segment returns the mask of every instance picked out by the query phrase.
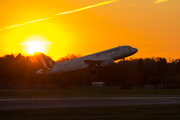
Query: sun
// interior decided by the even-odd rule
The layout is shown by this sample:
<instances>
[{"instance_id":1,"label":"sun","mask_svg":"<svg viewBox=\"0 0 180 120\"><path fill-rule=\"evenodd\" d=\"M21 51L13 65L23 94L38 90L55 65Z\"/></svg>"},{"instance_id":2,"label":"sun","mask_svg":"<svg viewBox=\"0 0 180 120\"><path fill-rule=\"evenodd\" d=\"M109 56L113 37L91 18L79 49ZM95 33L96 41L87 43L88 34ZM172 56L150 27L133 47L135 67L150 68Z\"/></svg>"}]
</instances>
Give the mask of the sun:
<instances>
[{"instance_id":1,"label":"sun","mask_svg":"<svg viewBox=\"0 0 180 120\"><path fill-rule=\"evenodd\" d=\"M34 52L38 52L47 53L50 47L51 42L48 41L44 36L40 35L32 35L27 37L26 37L21 44L22 46L22 50L23 48L24 53L32 55L30 54L34 54Z\"/></svg>"},{"instance_id":2,"label":"sun","mask_svg":"<svg viewBox=\"0 0 180 120\"><path fill-rule=\"evenodd\" d=\"M28 45L28 53L30 54L34 54L34 52L43 52L43 44L39 41L31 41L33 42L29 42Z\"/></svg>"}]
</instances>

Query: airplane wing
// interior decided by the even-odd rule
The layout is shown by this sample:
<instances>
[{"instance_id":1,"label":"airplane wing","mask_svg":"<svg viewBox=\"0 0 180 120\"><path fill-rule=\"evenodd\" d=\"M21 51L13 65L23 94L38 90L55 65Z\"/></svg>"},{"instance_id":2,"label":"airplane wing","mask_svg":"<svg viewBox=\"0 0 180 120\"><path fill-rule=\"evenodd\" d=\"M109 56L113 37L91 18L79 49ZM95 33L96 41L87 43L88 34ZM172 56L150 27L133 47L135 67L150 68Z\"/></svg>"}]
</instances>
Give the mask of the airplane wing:
<instances>
[{"instance_id":1,"label":"airplane wing","mask_svg":"<svg viewBox=\"0 0 180 120\"><path fill-rule=\"evenodd\" d=\"M89 67L96 66L100 65L104 60L84 60L85 64L87 64Z\"/></svg>"},{"instance_id":2,"label":"airplane wing","mask_svg":"<svg viewBox=\"0 0 180 120\"><path fill-rule=\"evenodd\" d=\"M91 68L104 67L114 64L114 60L112 59L105 59L103 60L84 60L85 64L86 65L82 67L84 68Z\"/></svg>"},{"instance_id":3,"label":"airplane wing","mask_svg":"<svg viewBox=\"0 0 180 120\"><path fill-rule=\"evenodd\" d=\"M94 69L98 67L99 67L99 65L105 60L84 60L85 65L80 68L82 69L86 69L87 68Z\"/></svg>"}]
</instances>

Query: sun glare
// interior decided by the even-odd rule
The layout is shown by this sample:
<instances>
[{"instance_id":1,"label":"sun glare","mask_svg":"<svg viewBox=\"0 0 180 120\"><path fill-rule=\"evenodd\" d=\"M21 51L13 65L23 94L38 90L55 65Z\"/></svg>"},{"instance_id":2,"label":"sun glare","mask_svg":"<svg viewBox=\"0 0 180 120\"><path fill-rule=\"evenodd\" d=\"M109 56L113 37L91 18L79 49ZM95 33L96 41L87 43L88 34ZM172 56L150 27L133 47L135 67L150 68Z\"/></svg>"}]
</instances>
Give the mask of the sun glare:
<instances>
[{"instance_id":1,"label":"sun glare","mask_svg":"<svg viewBox=\"0 0 180 120\"><path fill-rule=\"evenodd\" d=\"M29 42L28 45L28 53L30 54L34 54L34 52L43 52L43 44L41 42L37 41L31 41L33 42Z\"/></svg>"},{"instance_id":2,"label":"sun glare","mask_svg":"<svg viewBox=\"0 0 180 120\"><path fill-rule=\"evenodd\" d=\"M48 41L44 36L38 35L33 35L29 36L26 38L25 39L21 44L24 52L26 54L34 54L34 52L40 52L47 53L50 47L51 42Z\"/></svg>"}]
</instances>

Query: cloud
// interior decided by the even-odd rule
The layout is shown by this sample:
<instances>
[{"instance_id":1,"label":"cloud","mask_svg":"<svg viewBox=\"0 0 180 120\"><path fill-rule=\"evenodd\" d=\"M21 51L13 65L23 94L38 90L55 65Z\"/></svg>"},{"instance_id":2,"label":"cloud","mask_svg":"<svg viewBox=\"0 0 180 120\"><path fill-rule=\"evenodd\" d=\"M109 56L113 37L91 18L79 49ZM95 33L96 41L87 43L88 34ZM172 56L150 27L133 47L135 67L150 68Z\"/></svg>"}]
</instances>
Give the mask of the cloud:
<instances>
[{"instance_id":1,"label":"cloud","mask_svg":"<svg viewBox=\"0 0 180 120\"><path fill-rule=\"evenodd\" d=\"M154 2L156 3L154 4L159 3L160 3L168 1L169 0L158 0Z\"/></svg>"},{"instance_id":2,"label":"cloud","mask_svg":"<svg viewBox=\"0 0 180 120\"><path fill-rule=\"evenodd\" d=\"M5 28L0 29L0 31L1 31L12 28L16 27L21 26L32 23L46 20L55 18L57 16L66 14L80 11L92 8L104 5L119 1L120 0L107 0L109 1L102 2L92 5L80 8L70 11L62 12L63 13L58 13L50 17L39 19L27 22L20 24L13 25Z\"/></svg>"}]
</instances>

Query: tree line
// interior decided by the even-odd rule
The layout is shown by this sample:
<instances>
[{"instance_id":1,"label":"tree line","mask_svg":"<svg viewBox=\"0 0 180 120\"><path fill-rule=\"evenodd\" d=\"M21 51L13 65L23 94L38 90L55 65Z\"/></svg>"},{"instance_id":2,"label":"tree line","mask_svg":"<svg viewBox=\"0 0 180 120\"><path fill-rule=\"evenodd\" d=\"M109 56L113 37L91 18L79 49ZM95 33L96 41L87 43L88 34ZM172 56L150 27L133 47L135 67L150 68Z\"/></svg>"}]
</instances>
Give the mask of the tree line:
<instances>
[{"instance_id":1,"label":"tree line","mask_svg":"<svg viewBox=\"0 0 180 120\"><path fill-rule=\"evenodd\" d=\"M40 69L40 67L36 60L34 56L24 56L20 54L16 56L12 54L10 55L5 55L4 57L0 57L0 86L13 85L57 85L65 89L69 86L91 86L92 82L105 82L106 85L120 85L123 89L131 88L135 85L142 85L146 84L151 85L167 84L169 88L180 88L180 60L178 59L172 61L168 63L166 59L160 57L156 58L134 59L127 59L126 62L128 64L124 64L124 61L120 61L115 63L111 66L106 67L102 68L98 68L96 74L90 75L88 70L81 70L63 74L59 75L60 74L46 75L36 75L36 71ZM72 54L65 57L60 58L57 62L62 62L80 57L82 55L76 55Z\"/></svg>"}]
</instances>

